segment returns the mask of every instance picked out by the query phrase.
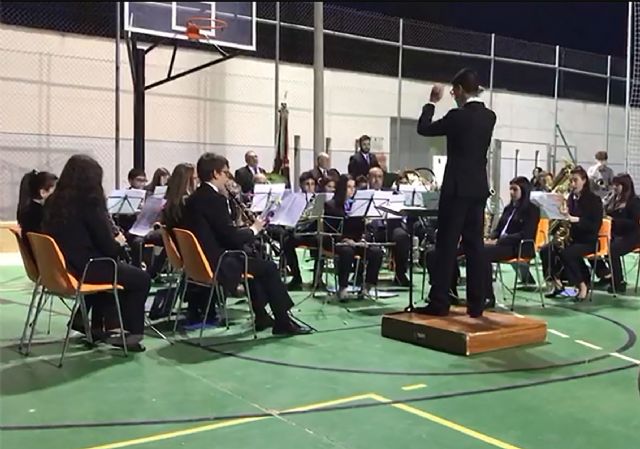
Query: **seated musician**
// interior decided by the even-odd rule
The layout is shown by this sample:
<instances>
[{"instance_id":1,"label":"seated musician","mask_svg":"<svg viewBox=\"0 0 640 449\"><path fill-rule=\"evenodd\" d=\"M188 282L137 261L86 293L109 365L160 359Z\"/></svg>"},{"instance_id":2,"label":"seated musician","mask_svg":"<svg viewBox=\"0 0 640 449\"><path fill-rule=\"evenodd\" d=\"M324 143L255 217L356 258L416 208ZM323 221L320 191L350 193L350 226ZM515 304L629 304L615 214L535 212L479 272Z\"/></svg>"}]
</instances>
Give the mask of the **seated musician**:
<instances>
[{"instance_id":1,"label":"seated musician","mask_svg":"<svg viewBox=\"0 0 640 449\"><path fill-rule=\"evenodd\" d=\"M117 259L125 240L122 234L114 239L111 222L108 217L105 195L102 185L103 177L102 167L91 157L84 155L74 155L65 164L54 192L47 200L44 211L43 231L55 240L64 256L69 271L80 281L86 265L92 258L107 257ZM128 350L138 352L146 350L141 343L143 337L145 321L145 304L150 288L150 278L143 270L121 262L117 262L117 281L123 288L119 293L120 304L124 326L127 332L126 341ZM114 276L112 263L99 261L91 264L86 272L85 280L87 283L106 284L113 282ZM94 307L111 306L113 302L112 298L101 299L94 302ZM122 346L121 338L116 338L112 344L116 346ZM107 329L113 328L107 325Z\"/></svg>"},{"instance_id":2,"label":"seated musician","mask_svg":"<svg viewBox=\"0 0 640 449\"><path fill-rule=\"evenodd\" d=\"M582 257L595 251L603 216L603 208L601 199L591 191L588 177L586 171L579 166L570 171L570 181L571 191L565 209L570 227L569 240L563 245L556 241L542 247L540 252L545 278L551 278L554 287L546 296L550 298L557 296L563 291L562 274L571 284L579 289L575 299L582 302L587 298L589 290L589 272Z\"/></svg>"},{"instance_id":3,"label":"seated musician","mask_svg":"<svg viewBox=\"0 0 640 449\"><path fill-rule=\"evenodd\" d=\"M227 250L238 250L254 240L264 227L265 222L258 217L251 227L241 228L234 226L227 196L226 184L232 179L227 158L211 153L204 153L197 162L197 172L202 185L186 200L183 219L181 225L193 232L200 244L212 268L217 267L221 256ZM273 335L292 335L309 333L308 329L302 327L293 321L289 314L289 309L294 305L279 275L277 266L273 263L250 256L248 260L248 271L253 277L249 282L252 304L256 319L256 329L263 330L272 327ZM221 281L227 291L234 291L241 279L243 268L243 261L238 255L226 256L220 268ZM265 308L268 303L275 318L270 317Z\"/></svg>"},{"instance_id":4,"label":"seated musician","mask_svg":"<svg viewBox=\"0 0 640 449\"><path fill-rule=\"evenodd\" d=\"M317 247L318 243L318 238L314 235L306 235L296 236L295 233L310 234L317 232L317 220L310 220L305 223L300 223L295 230L281 228L278 237L282 243L282 250L288 267L293 278L286 287L290 290L301 290L303 283L298 258L296 252L297 247L302 246ZM302 192L308 195L309 202L311 200L316 191L316 182L311 172L308 171L301 174L299 180L299 185Z\"/></svg>"},{"instance_id":5,"label":"seated musician","mask_svg":"<svg viewBox=\"0 0 640 449\"><path fill-rule=\"evenodd\" d=\"M29 242L26 235L29 232L40 232L42 224L44 203L47 198L53 193L58 176L48 172L40 172L33 170L23 176L20 185L17 212L17 221L21 229L21 233L22 239L26 247L30 249Z\"/></svg>"},{"instance_id":6,"label":"seated musician","mask_svg":"<svg viewBox=\"0 0 640 449\"><path fill-rule=\"evenodd\" d=\"M163 187L167 185L170 174L168 170L163 167L159 167L161 168L156 169L153 175L150 183L143 188L147 191L146 195L147 197L154 194L156 187Z\"/></svg>"},{"instance_id":7,"label":"seated musician","mask_svg":"<svg viewBox=\"0 0 640 449\"><path fill-rule=\"evenodd\" d=\"M626 290L626 285L623 274L621 261L622 257L640 246L640 197L636 196L633 180L629 174L619 174L612 179L613 193L611 199L605 207L605 212L612 220L612 239L610 244L611 258L610 272L603 277L609 284L616 283L607 290L612 293L615 286L615 292L623 294Z\"/></svg>"},{"instance_id":8,"label":"seated musician","mask_svg":"<svg viewBox=\"0 0 640 449\"><path fill-rule=\"evenodd\" d=\"M323 177L318 182L317 189L319 193L334 193L336 188L337 178L329 177Z\"/></svg>"},{"instance_id":9,"label":"seated musician","mask_svg":"<svg viewBox=\"0 0 640 449\"><path fill-rule=\"evenodd\" d=\"M367 227L367 241L387 243L393 243L392 250L395 271L394 285L409 286L409 280L406 274L411 244L409 232L405 229L408 224L399 219L381 220L372 220ZM376 191L383 190L384 173L382 169L378 167L374 167L369 170L368 178L369 188Z\"/></svg>"},{"instance_id":10,"label":"seated musician","mask_svg":"<svg viewBox=\"0 0 640 449\"><path fill-rule=\"evenodd\" d=\"M342 218L342 234L335 239L335 253L337 257L338 283L338 298L342 301L347 300L348 280L357 254L362 257L366 255L366 271L364 283L364 293L374 297L376 293L371 291L376 287L383 256L381 248L375 247L356 246L356 243L362 243L364 231L364 217L348 217L348 213L352 205L352 199L355 193L355 180L349 175L341 175L337 184L334 197L325 204L325 232L339 230ZM329 241L325 245L325 249L330 250ZM360 273L356 273L357 278Z\"/></svg>"},{"instance_id":11,"label":"seated musician","mask_svg":"<svg viewBox=\"0 0 640 449\"><path fill-rule=\"evenodd\" d=\"M492 262L514 259L519 257L528 258L534 258L534 245L530 243L523 244L521 253L519 254L520 242L524 240L534 240L540 216L540 211L538 207L530 202L530 193L532 189L532 185L526 177L516 177L510 181L510 193L511 201L504 209L497 226L488 240L485 240L485 257L487 264L487 278L486 286L487 298L486 307L495 307L495 297L492 287Z\"/></svg>"}]
</instances>

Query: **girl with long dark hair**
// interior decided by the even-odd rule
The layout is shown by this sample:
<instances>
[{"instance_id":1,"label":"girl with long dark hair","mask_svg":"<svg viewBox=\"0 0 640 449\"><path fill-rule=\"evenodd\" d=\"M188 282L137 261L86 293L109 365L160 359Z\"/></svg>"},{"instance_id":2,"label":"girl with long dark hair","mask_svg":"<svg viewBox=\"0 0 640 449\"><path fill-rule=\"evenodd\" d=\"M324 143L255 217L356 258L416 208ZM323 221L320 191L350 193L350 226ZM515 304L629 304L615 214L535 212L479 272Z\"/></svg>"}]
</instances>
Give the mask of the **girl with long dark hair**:
<instances>
[{"instance_id":1,"label":"girl with long dark hair","mask_svg":"<svg viewBox=\"0 0 640 449\"><path fill-rule=\"evenodd\" d=\"M28 247L28 241L25 235L29 232L40 232L43 219L43 208L45 200L53 193L58 176L45 171L41 172L34 170L23 176L20 185L19 198L17 210L17 221L20 226L23 240Z\"/></svg>"},{"instance_id":2,"label":"girl with long dark hair","mask_svg":"<svg viewBox=\"0 0 640 449\"><path fill-rule=\"evenodd\" d=\"M70 272L80 280L88 261L93 258L107 257L117 259L125 240L121 233L116 239L113 235L113 228L108 216L105 196L102 185L103 175L102 167L91 157L84 155L74 155L67 162L62 171L54 193L50 196L45 205L43 231L52 237L60 248ZM141 341L143 337L145 311L144 307L150 288L150 277L142 270L119 261L117 265L117 282L124 288L119 293L124 325L127 334L127 346L129 350L136 352L144 351ZM85 281L89 283L110 283L114 280L113 265L107 262L97 262L90 265L86 273ZM122 345L120 339L114 339L113 345Z\"/></svg>"},{"instance_id":3,"label":"girl with long dark hair","mask_svg":"<svg viewBox=\"0 0 640 449\"><path fill-rule=\"evenodd\" d=\"M185 200L196 189L197 178L194 165L189 163L181 163L175 167L169 179L165 196L166 203L164 207L162 220L164 225L169 229L179 226L182 220Z\"/></svg>"}]
</instances>

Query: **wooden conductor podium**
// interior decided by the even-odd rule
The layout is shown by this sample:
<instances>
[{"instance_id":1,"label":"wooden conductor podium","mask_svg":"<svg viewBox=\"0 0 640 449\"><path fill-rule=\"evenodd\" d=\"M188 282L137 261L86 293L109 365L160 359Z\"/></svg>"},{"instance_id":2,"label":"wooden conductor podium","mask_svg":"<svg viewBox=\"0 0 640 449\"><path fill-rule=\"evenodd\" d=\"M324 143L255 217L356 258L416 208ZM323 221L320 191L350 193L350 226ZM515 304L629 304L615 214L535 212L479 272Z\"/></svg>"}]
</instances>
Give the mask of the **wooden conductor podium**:
<instances>
[{"instance_id":1,"label":"wooden conductor podium","mask_svg":"<svg viewBox=\"0 0 640 449\"><path fill-rule=\"evenodd\" d=\"M547 324L541 320L504 313L486 312L479 318L471 318L466 313L466 309L461 307L453 307L447 317L440 317L408 312L399 312L384 315L382 321L382 336L453 354L468 355L538 343L543 343L546 339Z\"/></svg>"}]
</instances>

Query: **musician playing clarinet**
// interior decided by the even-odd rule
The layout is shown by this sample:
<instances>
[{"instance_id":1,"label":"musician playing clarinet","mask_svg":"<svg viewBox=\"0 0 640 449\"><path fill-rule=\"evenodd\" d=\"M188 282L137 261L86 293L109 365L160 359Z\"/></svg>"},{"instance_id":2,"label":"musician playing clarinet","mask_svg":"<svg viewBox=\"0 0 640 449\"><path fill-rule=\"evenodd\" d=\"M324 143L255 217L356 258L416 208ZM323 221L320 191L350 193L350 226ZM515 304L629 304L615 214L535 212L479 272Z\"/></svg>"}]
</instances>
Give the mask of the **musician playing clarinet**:
<instances>
[{"instance_id":1,"label":"musician playing clarinet","mask_svg":"<svg viewBox=\"0 0 640 449\"><path fill-rule=\"evenodd\" d=\"M423 107L417 128L419 134L425 136L447 136L447 162L440 194L436 254L437 264L435 276L429 295L430 303L418 311L430 315L447 316L450 306L448 293L456 257L456 251L460 237L467 264L467 313L472 317L479 317L483 314L484 292L483 274L486 266L483 253L483 228L485 204L489 196L489 187L486 170L487 155L496 121L496 114L487 108L479 96L481 92L477 73L470 69L463 69L453 78L451 94L459 108L450 110L441 120L433 121L435 104L443 98L443 86L435 85L432 89L429 102Z\"/></svg>"}]
</instances>

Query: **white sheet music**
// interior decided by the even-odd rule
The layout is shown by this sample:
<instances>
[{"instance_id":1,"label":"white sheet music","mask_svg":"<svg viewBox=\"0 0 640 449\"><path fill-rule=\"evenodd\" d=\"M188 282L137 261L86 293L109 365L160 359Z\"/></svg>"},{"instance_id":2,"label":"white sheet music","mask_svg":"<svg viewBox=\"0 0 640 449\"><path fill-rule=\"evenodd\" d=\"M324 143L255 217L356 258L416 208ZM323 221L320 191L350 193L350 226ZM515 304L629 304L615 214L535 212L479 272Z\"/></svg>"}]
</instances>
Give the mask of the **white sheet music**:
<instances>
[{"instance_id":1,"label":"white sheet music","mask_svg":"<svg viewBox=\"0 0 640 449\"><path fill-rule=\"evenodd\" d=\"M529 200L540 208L542 217L552 219L565 219L568 217L560 211L561 207L564 202L564 198L560 193L537 192L531 192Z\"/></svg>"},{"instance_id":2,"label":"white sheet music","mask_svg":"<svg viewBox=\"0 0 640 449\"><path fill-rule=\"evenodd\" d=\"M255 184L251 207L251 212L263 212L267 207L268 203L281 200L286 187L285 184Z\"/></svg>"},{"instance_id":3,"label":"white sheet music","mask_svg":"<svg viewBox=\"0 0 640 449\"><path fill-rule=\"evenodd\" d=\"M269 222L270 224L288 227L295 227L307 205L306 195L300 192L298 193L292 193L284 196L281 204L272 217Z\"/></svg>"},{"instance_id":4,"label":"white sheet music","mask_svg":"<svg viewBox=\"0 0 640 449\"><path fill-rule=\"evenodd\" d=\"M422 201L422 193L425 193L429 190L424 186L401 185L399 186L399 190L404 196L405 200L405 204L409 206L423 206Z\"/></svg>"},{"instance_id":5,"label":"white sheet music","mask_svg":"<svg viewBox=\"0 0 640 449\"><path fill-rule=\"evenodd\" d=\"M348 213L348 217L363 217L368 216L368 209L376 209L370 206L375 192L374 190L357 190L355 194L353 199L353 203L351 209Z\"/></svg>"},{"instance_id":6,"label":"white sheet music","mask_svg":"<svg viewBox=\"0 0 640 449\"><path fill-rule=\"evenodd\" d=\"M156 186L153 193L153 196L158 196L164 198L165 195L167 190L167 186Z\"/></svg>"},{"instance_id":7,"label":"white sheet music","mask_svg":"<svg viewBox=\"0 0 640 449\"><path fill-rule=\"evenodd\" d=\"M373 199L373 209L375 210L367 215L373 218L375 213L375 217L379 217L383 219L401 219L401 217L394 215L382 210L381 207L393 204L400 205L400 206L404 205L405 198L403 194L399 194L392 191L375 191Z\"/></svg>"},{"instance_id":8,"label":"white sheet music","mask_svg":"<svg viewBox=\"0 0 640 449\"><path fill-rule=\"evenodd\" d=\"M146 190L132 189L114 189L107 199L107 204L108 212L112 214L130 215L138 213L145 198L146 194Z\"/></svg>"},{"instance_id":9,"label":"white sheet music","mask_svg":"<svg viewBox=\"0 0 640 449\"><path fill-rule=\"evenodd\" d=\"M166 200L163 198L151 196L146 201L135 223L129 231L131 234L143 237L153 230L154 223L158 222L160 218Z\"/></svg>"}]
</instances>

